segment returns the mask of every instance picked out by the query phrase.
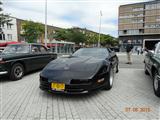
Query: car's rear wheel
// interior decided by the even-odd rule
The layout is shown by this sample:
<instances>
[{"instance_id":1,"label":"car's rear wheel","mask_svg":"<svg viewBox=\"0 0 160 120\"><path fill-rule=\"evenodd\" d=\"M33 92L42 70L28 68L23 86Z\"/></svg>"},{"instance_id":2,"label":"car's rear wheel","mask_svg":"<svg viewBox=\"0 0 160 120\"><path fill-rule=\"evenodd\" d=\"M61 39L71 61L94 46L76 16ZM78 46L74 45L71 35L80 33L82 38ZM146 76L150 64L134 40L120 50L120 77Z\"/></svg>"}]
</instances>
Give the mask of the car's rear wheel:
<instances>
[{"instance_id":1,"label":"car's rear wheel","mask_svg":"<svg viewBox=\"0 0 160 120\"><path fill-rule=\"evenodd\" d=\"M148 72L146 64L145 63L144 70L146 75L149 75L149 72Z\"/></svg>"},{"instance_id":2,"label":"car's rear wheel","mask_svg":"<svg viewBox=\"0 0 160 120\"><path fill-rule=\"evenodd\" d=\"M110 90L112 88L114 79L114 72L113 68L111 68L105 79L106 83L105 86L105 90Z\"/></svg>"},{"instance_id":3,"label":"car's rear wheel","mask_svg":"<svg viewBox=\"0 0 160 120\"><path fill-rule=\"evenodd\" d=\"M11 69L10 78L12 80L17 80L21 79L24 75L24 69L23 65L19 63L15 63L12 67Z\"/></svg>"},{"instance_id":4,"label":"car's rear wheel","mask_svg":"<svg viewBox=\"0 0 160 120\"><path fill-rule=\"evenodd\" d=\"M153 79L153 84L154 92L156 96L160 97L160 79L158 75L157 70L154 74Z\"/></svg>"}]
</instances>

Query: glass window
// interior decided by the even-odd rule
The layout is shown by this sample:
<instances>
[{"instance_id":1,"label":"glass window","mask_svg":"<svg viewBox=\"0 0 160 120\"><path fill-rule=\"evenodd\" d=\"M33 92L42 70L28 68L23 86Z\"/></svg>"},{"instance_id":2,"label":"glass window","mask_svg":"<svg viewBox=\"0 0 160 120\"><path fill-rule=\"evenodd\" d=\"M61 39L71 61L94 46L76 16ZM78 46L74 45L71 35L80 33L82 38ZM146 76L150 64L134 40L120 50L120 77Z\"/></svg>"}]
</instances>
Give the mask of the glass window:
<instances>
[{"instance_id":1,"label":"glass window","mask_svg":"<svg viewBox=\"0 0 160 120\"><path fill-rule=\"evenodd\" d=\"M43 53L47 52L47 50L44 46L40 46L40 51Z\"/></svg>"},{"instance_id":2,"label":"glass window","mask_svg":"<svg viewBox=\"0 0 160 120\"><path fill-rule=\"evenodd\" d=\"M7 34L8 40L12 40L12 34Z\"/></svg>"},{"instance_id":3,"label":"glass window","mask_svg":"<svg viewBox=\"0 0 160 120\"><path fill-rule=\"evenodd\" d=\"M17 44L19 45L9 45L4 49L3 53L28 53L29 51L29 46L28 45L24 45L20 44L21 45Z\"/></svg>"}]
</instances>

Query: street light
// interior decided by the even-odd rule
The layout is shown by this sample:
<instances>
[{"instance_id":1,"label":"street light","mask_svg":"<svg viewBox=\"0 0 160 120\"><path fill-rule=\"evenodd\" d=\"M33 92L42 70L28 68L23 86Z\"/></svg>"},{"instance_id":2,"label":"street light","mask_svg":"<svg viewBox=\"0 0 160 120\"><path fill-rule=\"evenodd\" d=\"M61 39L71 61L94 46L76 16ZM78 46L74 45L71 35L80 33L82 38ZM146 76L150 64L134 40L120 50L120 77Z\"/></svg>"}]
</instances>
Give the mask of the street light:
<instances>
[{"instance_id":1,"label":"street light","mask_svg":"<svg viewBox=\"0 0 160 120\"><path fill-rule=\"evenodd\" d=\"M100 41L101 29L101 23L102 11L100 9L100 17L99 30L99 36L98 43L98 47L100 47Z\"/></svg>"},{"instance_id":2,"label":"street light","mask_svg":"<svg viewBox=\"0 0 160 120\"><path fill-rule=\"evenodd\" d=\"M47 46L47 0L45 0L45 46Z\"/></svg>"}]
</instances>

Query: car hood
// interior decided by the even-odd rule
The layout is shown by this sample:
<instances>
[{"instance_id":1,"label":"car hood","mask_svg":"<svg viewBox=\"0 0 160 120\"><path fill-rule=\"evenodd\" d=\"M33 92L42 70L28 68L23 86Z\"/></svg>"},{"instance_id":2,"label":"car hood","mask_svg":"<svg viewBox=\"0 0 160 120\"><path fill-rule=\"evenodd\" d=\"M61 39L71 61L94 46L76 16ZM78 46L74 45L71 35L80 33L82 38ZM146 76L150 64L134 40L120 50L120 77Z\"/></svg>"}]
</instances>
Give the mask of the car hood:
<instances>
[{"instance_id":1,"label":"car hood","mask_svg":"<svg viewBox=\"0 0 160 120\"><path fill-rule=\"evenodd\" d=\"M41 73L41 76L46 78L50 81L49 82L55 81L60 82L64 82L68 81L72 79L91 79L98 71L102 65L104 60L100 59L98 59L91 57L72 57L70 58L59 58L51 62L45 67Z\"/></svg>"}]
</instances>

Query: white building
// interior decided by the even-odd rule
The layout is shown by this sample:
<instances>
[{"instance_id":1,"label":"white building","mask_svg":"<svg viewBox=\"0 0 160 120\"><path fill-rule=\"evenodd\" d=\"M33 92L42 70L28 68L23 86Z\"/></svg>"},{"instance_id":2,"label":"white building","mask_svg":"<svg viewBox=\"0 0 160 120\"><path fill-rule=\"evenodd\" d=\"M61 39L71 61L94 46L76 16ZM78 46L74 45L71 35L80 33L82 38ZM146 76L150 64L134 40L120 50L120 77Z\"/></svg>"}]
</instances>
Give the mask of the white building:
<instances>
[{"instance_id":1,"label":"white building","mask_svg":"<svg viewBox=\"0 0 160 120\"><path fill-rule=\"evenodd\" d=\"M0 42L16 41L18 41L17 30L17 22L16 18L11 18L11 22L8 24L4 24L1 26L2 30L2 31L0 35Z\"/></svg>"}]
</instances>

